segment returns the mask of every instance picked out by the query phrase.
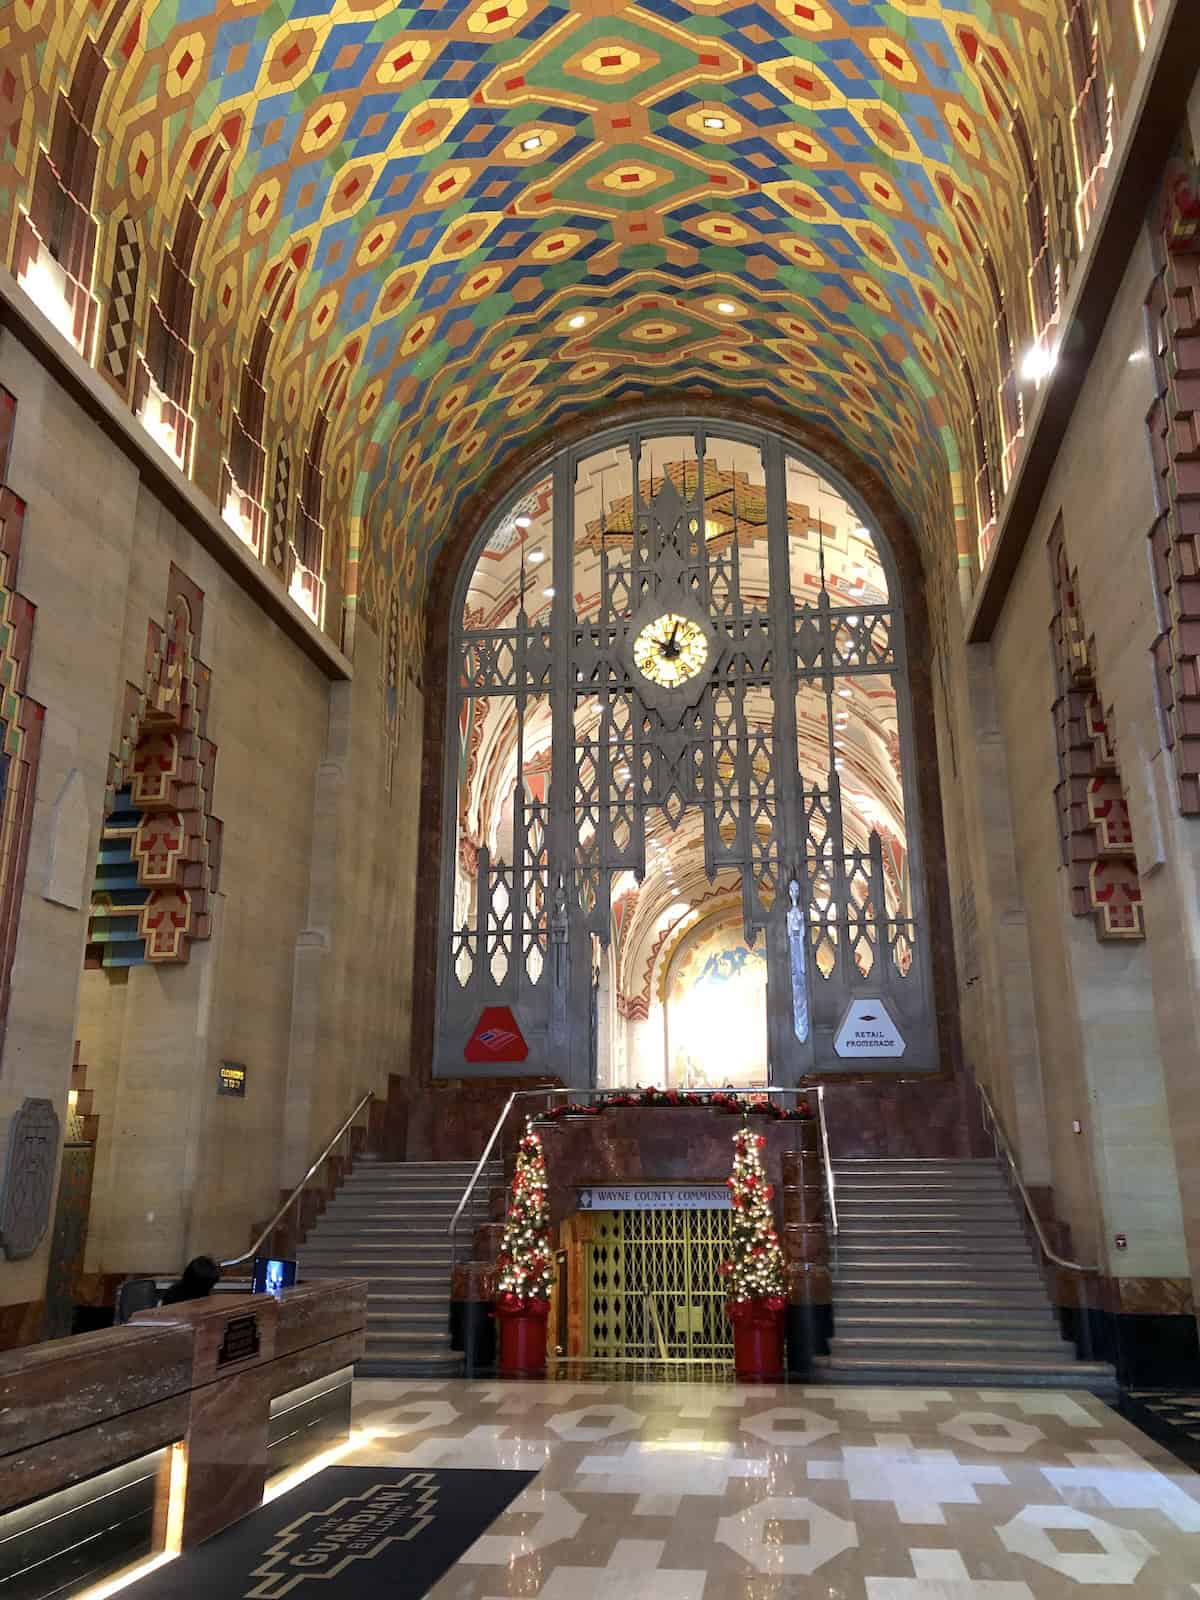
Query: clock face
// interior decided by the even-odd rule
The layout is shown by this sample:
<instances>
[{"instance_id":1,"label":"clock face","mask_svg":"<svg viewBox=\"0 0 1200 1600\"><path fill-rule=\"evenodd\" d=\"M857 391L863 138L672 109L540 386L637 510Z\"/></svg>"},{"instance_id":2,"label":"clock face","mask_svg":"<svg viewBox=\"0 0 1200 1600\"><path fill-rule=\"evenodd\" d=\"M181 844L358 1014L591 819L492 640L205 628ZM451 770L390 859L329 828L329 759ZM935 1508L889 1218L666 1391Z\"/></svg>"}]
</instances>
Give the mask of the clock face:
<instances>
[{"instance_id":1,"label":"clock face","mask_svg":"<svg viewBox=\"0 0 1200 1600\"><path fill-rule=\"evenodd\" d=\"M663 688L675 688L687 682L701 672L708 658L708 640L703 630L692 620L675 613L665 613L645 625L634 640L633 657L636 666L647 679Z\"/></svg>"}]
</instances>

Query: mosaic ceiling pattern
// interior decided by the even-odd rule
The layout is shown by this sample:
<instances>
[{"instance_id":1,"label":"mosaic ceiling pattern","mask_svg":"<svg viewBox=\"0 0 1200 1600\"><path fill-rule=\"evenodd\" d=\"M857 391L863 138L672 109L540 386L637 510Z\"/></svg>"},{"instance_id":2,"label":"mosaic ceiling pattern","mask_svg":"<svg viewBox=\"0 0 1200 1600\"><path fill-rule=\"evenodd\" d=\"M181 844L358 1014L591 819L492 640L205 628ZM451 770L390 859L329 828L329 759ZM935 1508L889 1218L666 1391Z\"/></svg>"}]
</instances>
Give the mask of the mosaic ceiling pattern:
<instances>
[{"instance_id":1,"label":"mosaic ceiling pattern","mask_svg":"<svg viewBox=\"0 0 1200 1600\"><path fill-rule=\"evenodd\" d=\"M1134 69L1151 0L657 0L559 5L546 0L444 0L412 5L337 0L24 0L0 13L0 225L14 270L31 258L21 224L48 180L43 152L84 211L79 275L94 304L94 362L129 398L137 351L155 348L155 304L182 348L189 471L219 503L230 456L240 447L277 552L299 516L321 521L331 586L378 624L392 616L402 649L420 654L422 590L458 504L521 438L609 400L673 389L765 399L838 433L889 482L940 560L976 547L974 419L1002 481L1019 450L1021 396L1006 370L996 319L1016 358L1038 335L1048 338L1102 161L1080 125L1081 85L1108 133ZM78 137L67 175L56 120L66 96Z\"/></svg>"}]
</instances>

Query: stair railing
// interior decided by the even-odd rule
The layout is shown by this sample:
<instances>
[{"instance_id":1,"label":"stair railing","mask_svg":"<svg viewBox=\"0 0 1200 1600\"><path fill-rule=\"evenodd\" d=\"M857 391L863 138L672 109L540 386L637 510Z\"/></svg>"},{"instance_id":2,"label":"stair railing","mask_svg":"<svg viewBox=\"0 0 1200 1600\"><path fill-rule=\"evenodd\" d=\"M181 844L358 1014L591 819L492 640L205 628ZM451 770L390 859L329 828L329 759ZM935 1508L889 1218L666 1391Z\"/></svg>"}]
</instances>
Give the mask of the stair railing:
<instances>
[{"instance_id":1,"label":"stair railing","mask_svg":"<svg viewBox=\"0 0 1200 1600\"><path fill-rule=\"evenodd\" d=\"M836 1245L838 1230L838 1221L835 1176L831 1156L829 1136L824 1103L825 1085L817 1085L816 1095L825 1180L829 1231Z\"/></svg>"},{"instance_id":2,"label":"stair railing","mask_svg":"<svg viewBox=\"0 0 1200 1600\"><path fill-rule=\"evenodd\" d=\"M1013 1149L984 1086L977 1082L976 1086L981 1100L985 1122L991 1133L994 1150L1005 1162L1010 1179L1021 1198L1028 1221L1031 1225L1044 1260L1072 1276L1078 1297L1079 1335L1083 1359L1091 1361L1093 1348L1087 1281L1089 1277L1100 1277L1099 1267L1085 1265L1065 1257L1052 1247L1021 1174Z\"/></svg>"},{"instance_id":3,"label":"stair railing","mask_svg":"<svg viewBox=\"0 0 1200 1600\"><path fill-rule=\"evenodd\" d=\"M219 1262L222 1269L237 1267L252 1261L271 1237L277 1227L298 1203L305 1189L327 1159L334 1154L340 1142L349 1139L352 1126L362 1112L375 1097L370 1089L360 1099L352 1111L321 1150L303 1177L290 1193L271 1220L256 1238L248 1251L236 1257Z\"/></svg>"},{"instance_id":4,"label":"stair railing","mask_svg":"<svg viewBox=\"0 0 1200 1600\"><path fill-rule=\"evenodd\" d=\"M626 1092L620 1088L586 1090L566 1088L539 1088L512 1092L498 1118L455 1211L449 1227L451 1272L458 1264L458 1228L468 1208L472 1205L478 1183L518 1102L536 1099L547 1102L544 1109L548 1109L555 1098L565 1098L575 1102L603 1099ZM777 1096L806 1097L812 1092L808 1087L757 1089L733 1092L748 1099L773 1098ZM719 1090L681 1088L673 1091L682 1099L695 1096L709 1096Z\"/></svg>"}]
</instances>

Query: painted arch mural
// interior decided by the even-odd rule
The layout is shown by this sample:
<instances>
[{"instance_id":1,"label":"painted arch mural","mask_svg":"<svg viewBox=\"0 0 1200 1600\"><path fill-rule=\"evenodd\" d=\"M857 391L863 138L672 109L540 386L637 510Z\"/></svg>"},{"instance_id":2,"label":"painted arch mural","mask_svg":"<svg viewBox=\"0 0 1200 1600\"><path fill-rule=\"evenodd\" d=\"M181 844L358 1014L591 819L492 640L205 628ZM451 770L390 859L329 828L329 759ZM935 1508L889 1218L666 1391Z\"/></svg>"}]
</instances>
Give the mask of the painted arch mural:
<instances>
[{"instance_id":1,"label":"painted arch mural","mask_svg":"<svg viewBox=\"0 0 1200 1600\"><path fill-rule=\"evenodd\" d=\"M335 639L356 612L389 634L387 660L420 670L428 576L457 508L515 442L597 404L663 390L761 398L834 432L893 487L939 568L979 561L1022 446L1025 416L1091 218L1154 9L1154 0L667 0L566 6L549 0L451 0L420 7L354 0L281 6L271 0L25 0L0 16L0 239L16 277L219 508L231 528Z\"/></svg>"}]
</instances>

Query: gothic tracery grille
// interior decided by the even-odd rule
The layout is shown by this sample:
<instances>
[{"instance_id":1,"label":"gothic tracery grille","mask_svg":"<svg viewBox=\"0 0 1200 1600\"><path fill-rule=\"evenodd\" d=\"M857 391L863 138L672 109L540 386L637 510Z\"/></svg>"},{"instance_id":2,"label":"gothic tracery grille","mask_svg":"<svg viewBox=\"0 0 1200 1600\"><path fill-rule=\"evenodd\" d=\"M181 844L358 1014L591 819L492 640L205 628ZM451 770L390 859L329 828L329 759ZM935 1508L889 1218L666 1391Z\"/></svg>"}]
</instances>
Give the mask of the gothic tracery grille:
<instances>
[{"instance_id":1,"label":"gothic tracery grille","mask_svg":"<svg viewBox=\"0 0 1200 1600\"><path fill-rule=\"evenodd\" d=\"M511 1005L530 1048L530 1066L580 1084L595 1076L598 1046L590 1025L599 973L610 972L613 1013L633 1026L654 1003L638 995L671 948L674 932L737 902L747 941L767 956L769 1073L779 1083L840 1066L833 1040L852 998L883 1000L906 1039L905 1071L935 1068L916 823L901 755L909 729L902 616L894 606L889 557L829 477L772 437L725 427L718 438L693 425L658 432L611 435L559 457L548 476L523 490L488 528L464 574L453 648L452 724L459 732L446 782L452 828L445 854L437 1070L460 1072L463 1046L485 1005ZM685 672L646 673L651 653L673 648L681 626L689 643Z\"/></svg>"}]
</instances>

